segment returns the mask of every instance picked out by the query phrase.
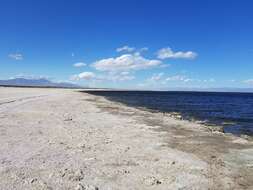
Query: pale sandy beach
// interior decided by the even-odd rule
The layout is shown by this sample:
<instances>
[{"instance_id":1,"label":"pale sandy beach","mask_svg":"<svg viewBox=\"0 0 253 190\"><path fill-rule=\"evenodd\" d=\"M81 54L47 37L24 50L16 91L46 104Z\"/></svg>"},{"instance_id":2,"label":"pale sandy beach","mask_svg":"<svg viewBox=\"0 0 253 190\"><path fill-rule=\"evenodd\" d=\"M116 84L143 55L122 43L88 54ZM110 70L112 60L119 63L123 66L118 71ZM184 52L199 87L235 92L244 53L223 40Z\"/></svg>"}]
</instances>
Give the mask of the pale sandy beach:
<instances>
[{"instance_id":1,"label":"pale sandy beach","mask_svg":"<svg viewBox=\"0 0 253 190\"><path fill-rule=\"evenodd\" d=\"M192 189L218 189L222 190L231 189L253 189L253 142L251 138L242 138L210 130L209 128L193 122L179 120L162 113L154 113L129 107L92 95L69 89L10 88L0 88L0 190L23 189L34 189L63 190L72 189L81 190L87 189L91 190L96 189L102 190L127 189L156 189L160 190L175 189L187 190Z\"/></svg>"}]
</instances>

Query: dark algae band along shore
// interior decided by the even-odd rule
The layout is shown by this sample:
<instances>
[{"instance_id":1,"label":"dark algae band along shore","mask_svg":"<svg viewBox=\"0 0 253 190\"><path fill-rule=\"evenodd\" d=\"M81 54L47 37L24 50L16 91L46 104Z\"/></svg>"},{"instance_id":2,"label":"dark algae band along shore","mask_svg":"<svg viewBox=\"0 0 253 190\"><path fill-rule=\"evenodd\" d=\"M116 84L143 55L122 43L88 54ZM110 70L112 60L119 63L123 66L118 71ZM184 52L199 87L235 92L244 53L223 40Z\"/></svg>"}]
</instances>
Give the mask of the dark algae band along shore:
<instances>
[{"instance_id":1,"label":"dark algae band along shore","mask_svg":"<svg viewBox=\"0 0 253 190\"><path fill-rule=\"evenodd\" d=\"M237 135L245 134L252 136L253 134L253 93L243 93L221 92L189 92L155 91L86 91L86 92L94 95L103 96L110 100L120 102L129 105L129 106L142 107L153 110L163 112L179 112L183 118L191 120L192 119L203 121L207 124L223 126L225 132Z\"/></svg>"}]
</instances>

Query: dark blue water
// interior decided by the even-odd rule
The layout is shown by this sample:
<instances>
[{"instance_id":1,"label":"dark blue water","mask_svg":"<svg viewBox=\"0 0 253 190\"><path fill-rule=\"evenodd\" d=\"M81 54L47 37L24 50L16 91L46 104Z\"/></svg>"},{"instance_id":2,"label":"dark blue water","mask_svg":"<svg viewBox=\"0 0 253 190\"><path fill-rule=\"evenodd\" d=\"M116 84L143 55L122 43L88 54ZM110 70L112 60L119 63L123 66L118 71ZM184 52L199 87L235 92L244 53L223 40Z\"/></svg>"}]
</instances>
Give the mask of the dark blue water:
<instances>
[{"instance_id":1,"label":"dark blue water","mask_svg":"<svg viewBox=\"0 0 253 190\"><path fill-rule=\"evenodd\" d=\"M144 107L150 109L163 112L178 112L186 119L193 119L203 121L209 124L219 125L224 126L224 131L238 135L242 134L253 135L253 93L233 93L211 92L176 92L144 91L92 91L88 93L96 95L103 96L111 100L120 102L132 106Z\"/></svg>"}]
</instances>

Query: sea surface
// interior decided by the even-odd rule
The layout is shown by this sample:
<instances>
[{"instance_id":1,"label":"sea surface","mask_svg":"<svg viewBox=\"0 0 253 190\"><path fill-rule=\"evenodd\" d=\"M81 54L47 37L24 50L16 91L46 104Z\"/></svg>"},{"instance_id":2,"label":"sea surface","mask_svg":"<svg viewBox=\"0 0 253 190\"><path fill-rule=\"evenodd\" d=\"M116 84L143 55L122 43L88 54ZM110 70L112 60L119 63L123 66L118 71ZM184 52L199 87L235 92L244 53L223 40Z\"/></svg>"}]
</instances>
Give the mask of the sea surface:
<instances>
[{"instance_id":1,"label":"sea surface","mask_svg":"<svg viewBox=\"0 0 253 190\"><path fill-rule=\"evenodd\" d=\"M110 100L120 102L130 106L147 108L156 111L172 113L170 112L177 112L185 119L202 121L207 124L212 125L223 126L225 131L225 132L237 135L245 134L248 135L253 136L253 93L235 93L227 92L229 93L217 92L182 92L160 91L90 91L88 93L105 97Z\"/></svg>"}]
</instances>

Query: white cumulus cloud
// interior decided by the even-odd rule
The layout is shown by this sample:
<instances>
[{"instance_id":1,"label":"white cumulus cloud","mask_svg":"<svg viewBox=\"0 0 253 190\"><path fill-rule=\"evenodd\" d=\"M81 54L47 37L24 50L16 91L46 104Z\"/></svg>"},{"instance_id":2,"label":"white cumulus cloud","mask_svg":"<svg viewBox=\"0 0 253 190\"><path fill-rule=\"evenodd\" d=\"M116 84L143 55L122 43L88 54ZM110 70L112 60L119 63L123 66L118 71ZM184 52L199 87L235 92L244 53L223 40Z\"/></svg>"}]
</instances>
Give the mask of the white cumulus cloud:
<instances>
[{"instance_id":1,"label":"white cumulus cloud","mask_svg":"<svg viewBox=\"0 0 253 190\"><path fill-rule=\"evenodd\" d=\"M112 73L105 77L105 80L114 81L127 81L135 79L135 76L132 75L128 72L123 72L119 73Z\"/></svg>"},{"instance_id":2,"label":"white cumulus cloud","mask_svg":"<svg viewBox=\"0 0 253 190\"><path fill-rule=\"evenodd\" d=\"M191 51L181 52L183 51L174 52L171 48L167 47L168 48L163 48L159 50L158 50L157 54L157 58L162 59L174 58L175 59L193 59L197 57L197 53Z\"/></svg>"},{"instance_id":3,"label":"white cumulus cloud","mask_svg":"<svg viewBox=\"0 0 253 190\"><path fill-rule=\"evenodd\" d=\"M124 46L123 47L117 48L116 51L119 52L132 52L136 49L134 47Z\"/></svg>"},{"instance_id":4,"label":"white cumulus cloud","mask_svg":"<svg viewBox=\"0 0 253 190\"><path fill-rule=\"evenodd\" d=\"M92 72L82 72L82 73L75 75L74 74L71 78L71 80L79 80L83 79L84 80L90 80L95 79L96 75Z\"/></svg>"},{"instance_id":5,"label":"white cumulus cloud","mask_svg":"<svg viewBox=\"0 0 253 190\"><path fill-rule=\"evenodd\" d=\"M8 55L9 57L10 58L16 60L23 60L23 55L19 53L13 53Z\"/></svg>"},{"instance_id":6,"label":"white cumulus cloud","mask_svg":"<svg viewBox=\"0 0 253 190\"><path fill-rule=\"evenodd\" d=\"M151 59L147 59L138 54L125 54L115 58L110 58L104 59L97 61L93 64L93 66L96 70L103 71L109 71L114 72L123 71L136 70L145 69L157 66L161 64L162 62L159 60Z\"/></svg>"},{"instance_id":7,"label":"white cumulus cloud","mask_svg":"<svg viewBox=\"0 0 253 190\"><path fill-rule=\"evenodd\" d=\"M86 66L86 64L82 62L78 62L72 65L75 67L82 67Z\"/></svg>"},{"instance_id":8,"label":"white cumulus cloud","mask_svg":"<svg viewBox=\"0 0 253 190\"><path fill-rule=\"evenodd\" d=\"M153 74L153 76L149 79L152 81L157 81L161 80L162 76L163 78L164 73L161 73L157 74Z\"/></svg>"},{"instance_id":9,"label":"white cumulus cloud","mask_svg":"<svg viewBox=\"0 0 253 190\"><path fill-rule=\"evenodd\" d=\"M127 81L135 79L135 76L132 75L128 72L114 73L110 73L110 72L105 75L101 74L96 74L92 72L82 72L82 73L75 75L71 76L70 79L76 81L84 79L83 80L101 81Z\"/></svg>"},{"instance_id":10,"label":"white cumulus cloud","mask_svg":"<svg viewBox=\"0 0 253 190\"><path fill-rule=\"evenodd\" d=\"M209 78L211 79L206 79L201 82L209 82L212 83L217 81L213 78Z\"/></svg>"},{"instance_id":11,"label":"white cumulus cloud","mask_svg":"<svg viewBox=\"0 0 253 190\"><path fill-rule=\"evenodd\" d=\"M148 51L150 49L148 47L144 47L139 50L141 52Z\"/></svg>"},{"instance_id":12,"label":"white cumulus cloud","mask_svg":"<svg viewBox=\"0 0 253 190\"><path fill-rule=\"evenodd\" d=\"M166 81L174 81L189 82L191 81L194 80L185 76L180 75L176 75L174 76L173 76L166 78Z\"/></svg>"}]
</instances>

